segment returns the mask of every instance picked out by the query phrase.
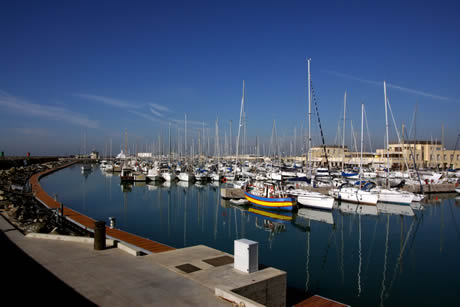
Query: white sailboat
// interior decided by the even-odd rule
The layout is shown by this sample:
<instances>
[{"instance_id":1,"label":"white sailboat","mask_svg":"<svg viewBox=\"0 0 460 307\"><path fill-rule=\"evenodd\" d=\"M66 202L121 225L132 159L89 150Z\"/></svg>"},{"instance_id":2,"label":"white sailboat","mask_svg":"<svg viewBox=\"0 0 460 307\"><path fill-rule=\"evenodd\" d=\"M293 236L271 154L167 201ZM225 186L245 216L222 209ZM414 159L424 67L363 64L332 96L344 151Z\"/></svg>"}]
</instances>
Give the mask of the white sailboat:
<instances>
[{"instance_id":1,"label":"white sailboat","mask_svg":"<svg viewBox=\"0 0 460 307\"><path fill-rule=\"evenodd\" d=\"M350 185L343 184L337 189L330 189L329 194L337 200L351 202L361 204L365 204L376 205L378 200L378 194L370 191L364 187L348 186ZM362 166L363 139L363 124L364 104L362 104L361 113L361 153L359 169L359 173L361 174Z\"/></svg>"},{"instance_id":2,"label":"white sailboat","mask_svg":"<svg viewBox=\"0 0 460 307\"><path fill-rule=\"evenodd\" d=\"M149 179L152 181L159 181L162 179L162 175L161 175L159 166L157 161L155 161L154 166L150 169L148 170L147 177Z\"/></svg>"},{"instance_id":3,"label":"white sailboat","mask_svg":"<svg viewBox=\"0 0 460 307\"><path fill-rule=\"evenodd\" d=\"M188 182L192 182L195 178L193 174L189 172L185 171L181 172L180 172L177 177L180 180L178 181Z\"/></svg>"},{"instance_id":4,"label":"white sailboat","mask_svg":"<svg viewBox=\"0 0 460 307\"><path fill-rule=\"evenodd\" d=\"M386 130L386 136L387 160L387 188L383 189L374 189L373 191L378 194L378 198L379 202L400 204L409 205L413 200L415 196L414 194L389 188L389 175L390 171L389 158L389 141L388 122L388 118L387 103L388 105L386 90L386 83L384 80L384 90L385 108Z\"/></svg>"},{"instance_id":5,"label":"white sailboat","mask_svg":"<svg viewBox=\"0 0 460 307\"><path fill-rule=\"evenodd\" d=\"M297 190L297 196L297 200L298 204L305 206L322 209L328 210L332 210L334 202L334 198L327 195L322 194L318 192L303 190ZM309 110L311 110L311 93L310 72L310 65L311 59L308 59L308 86ZM311 143L310 130L309 133L309 148L311 148ZM308 153L308 158L307 165L310 161ZM310 121L310 115L309 117L309 123Z\"/></svg>"}]
</instances>

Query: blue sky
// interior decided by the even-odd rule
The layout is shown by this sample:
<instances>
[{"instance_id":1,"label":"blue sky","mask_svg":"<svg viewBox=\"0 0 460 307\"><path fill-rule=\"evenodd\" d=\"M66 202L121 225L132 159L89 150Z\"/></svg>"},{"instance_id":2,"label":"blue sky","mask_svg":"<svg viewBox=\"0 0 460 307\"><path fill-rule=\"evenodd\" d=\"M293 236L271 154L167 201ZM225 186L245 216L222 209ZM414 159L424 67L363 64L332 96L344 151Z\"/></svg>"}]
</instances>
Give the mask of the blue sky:
<instances>
[{"instance_id":1,"label":"blue sky","mask_svg":"<svg viewBox=\"0 0 460 307\"><path fill-rule=\"evenodd\" d=\"M373 148L382 146L385 125L384 114L383 80L388 82L388 96L398 126L404 123L409 131L417 101L417 138L441 140L441 125L444 123L446 146L453 149L460 127L460 9L455 1L402 1L370 2L340 1L334 2L278 1L43 1L4 1L0 6L0 35L2 42L0 53L0 150L8 154L64 154L81 152L84 133L87 140L87 149L97 148L102 153L111 138L114 153L119 151L127 129L131 148L135 142L139 150L147 144L157 142L159 133L165 139L170 121L176 136L177 126L182 127L185 112L189 121L189 135L196 140L196 129L202 127L203 120L210 136L217 116L220 122L221 142L231 119L236 136L242 90L242 80L246 82L246 106L248 143L253 143L256 136L268 142L272 133L273 120L276 120L277 133L286 143L295 126L299 137L301 128L306 126L307 99L306 92L306 57L312 57L312 78L327 144L334 143L343 107L344 91L348 93L347 119L351 119L359 140L361 101L365 106ZM319 142L316 120L313 124L314 142ZM390 140L397 140L393 127Z\"/></svg>"}]
</instances>

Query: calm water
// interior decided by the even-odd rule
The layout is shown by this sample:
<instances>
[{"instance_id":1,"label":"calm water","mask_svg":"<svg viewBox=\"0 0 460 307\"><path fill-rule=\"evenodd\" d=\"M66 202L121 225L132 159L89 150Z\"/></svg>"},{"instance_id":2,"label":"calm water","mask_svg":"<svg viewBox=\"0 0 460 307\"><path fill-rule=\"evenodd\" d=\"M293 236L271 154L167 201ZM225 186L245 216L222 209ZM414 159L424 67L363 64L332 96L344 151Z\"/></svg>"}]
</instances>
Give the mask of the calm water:
<instances>
[{"instance_id":1,"label":"calm water","mask_svg":"<svg viewBox=\"0 0 460 307\"><path fill-rule=\"evenodd\" d=\"M108 222L108 217L116 217L117 228L178 248L202 244L233 254L233 243L235 239L246 238L259 242L259 263L278 268L287 272L289 286L312 294L317 294L355 306L452 305L457 305L457 287L460 280L460 199L453 194L435 196L424 205L424 210L412 210L408 207L395 206L389 209L394 213L383 213L375 207L365 206L361 210L356 210L356 206L344 204L342 210L335 210L331 213L311 210L299 210L298 214L285 214L266 217L268 213L239 208L220 198L219 186L211 184L202 185L174 184L138 184L130 186L121 186L119 176L105 174L95 167L91 173L83 175L79 166L75 165L43 178L40 183L50 195L55 195L67 206L93 218Z\"/></svg>"}]
</instances>

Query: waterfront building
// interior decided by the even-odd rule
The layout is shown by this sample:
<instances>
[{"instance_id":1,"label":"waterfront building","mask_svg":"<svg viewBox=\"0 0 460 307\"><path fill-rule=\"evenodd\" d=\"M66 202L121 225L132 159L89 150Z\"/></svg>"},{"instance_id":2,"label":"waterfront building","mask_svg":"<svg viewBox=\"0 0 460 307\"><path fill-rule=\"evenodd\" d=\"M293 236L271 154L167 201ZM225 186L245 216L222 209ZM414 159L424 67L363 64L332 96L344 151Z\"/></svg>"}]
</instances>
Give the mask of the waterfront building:
<instances>
[{"instance_id":1,"label":"waterfront building","mask_svg":"<svg viewBox=\"0 0 460 307\"><path fill-rule=\"evenodd\" d=\"M441 169L452 168L460 168L460 150L447 150L440 141L424 141L418 140L416 141L407 141L403 143L390 143L389 147L390 163L392 168L404 169L408 167L413 169L414 165L414 160L418 167L425 168L437 168ZM381 163L386 162L386 151L383 149L378 149L376 153L377 160Z\"/></svg>"},{"instance_id":2,"label":"waterfront building","mask_svg":"<svg viewBox=\"0 0 460 307\"><path fill-rule=\"evenodd\" d=\"M362 164L364 167L369 166L376 168L385 168L389 165L394 169L414 168L414 158L418 168L437 168L441 169L452 168L460 168L460 149L454 150L447 149L438 141L417 141L407 141L404 143L390 143L388 154L386 149L377 149L375 153L371 152L363 152L362 159ZM343 160L345 168L358 166L361 159L361 152L350 151L346 145L343 149L341 145L325 145L328 163L330 167L340 168ZM315 146L310 149L310 159L314 167L326 167L326 157L323 146ZM387 159L390 160L388 164Z\"/></svg>"},{"instance_id":3,"label":"waterfront building","mask_svg":"<svg viewBox=\"0 0 460 307\"><path fill-rule=\"evenodd\" d=\"M98 152L94 150L93 150L90 155L90 159L96 160L99 159L99 152Z\"/></svg>"},{"instance_id":4,"label":"waterfront building","mask_svg":"<svg viewBox=\"0 0 460 307\"><path fill-rule=\"evenodd\" d=\"M153 156L154 155L150 152L140 152L136 155L140 158L152 158Z\"/></svg>"}]
</instances>

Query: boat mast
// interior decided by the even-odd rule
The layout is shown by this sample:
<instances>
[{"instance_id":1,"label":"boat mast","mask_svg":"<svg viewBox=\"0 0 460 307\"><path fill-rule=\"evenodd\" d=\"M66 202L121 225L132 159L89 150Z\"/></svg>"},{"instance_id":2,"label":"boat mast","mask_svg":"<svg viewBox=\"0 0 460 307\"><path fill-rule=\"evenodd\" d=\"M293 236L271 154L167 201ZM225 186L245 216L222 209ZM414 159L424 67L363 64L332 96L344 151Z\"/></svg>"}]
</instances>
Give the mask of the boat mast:
<instances>
[{"instance_id":1,"label":"boat mast","mask_svg":"<svg viewBox=\"0 0 460 307\"><path fill-rule=\"evenodd\" d=\"M389 187L389 174L390 170L389 159L389 133L388 128L389 130L388 121L387 102L386 86L386 82L384 79L384 89L385 109L385 120L386 134L386 138L387 162L387 181L386 183L388 189Z\"/></svg>"},{"instance_id":2,"label":"boat mast","mask_svg":"<svg viewBox=\"0 0 460 307\"><path fill-rule=\"evenodd\" d=\"M308 167L311 177L311 158L310 154L311 148L311 74L310 72L311 58L307 58L308 68L308 145L306 159L307 157L306 165L307 163Z\"/></svg>"},{"instance_id":3,"label":"boat mast","mask_svg":"<svg viewBox=\"0 0 460 307\"><path fill-rule=\"evenodd\" d=\"M345 152L344 145L345 147L345 138L346 120L346 107L347 97L347 93L345 90L344 99L344 111L343 126L343 130L342 135L343 133L342 142L342 155L343 153L342 160L342 172L344 172L344 168Z\"/></svg>"},{"instance_id":4,"label":"boat mast","mask_svg":"<svg viewBox=\"0 0 460 307\"><path fill-rule=\"evenodd\" d=\"M236 162L238 163L239 146L240 132L241 134L242 119L244 111L244 107L245 89L245 82L243 79L243 88L241 105L240 112L240 117L239 122L237 139L236 148Z\"/></svg>"},{"instance_id":5,"label":"boat mast","mask_svg":"<svg viewBox=\"0 0 460 307\"><path fill-rule=\"evenodd\" d=\"M229 129L230 127L229 134L229 138L228 149L227 154L230 156L234 155L233 154L233 144L232 146L233 142L232 129L232 121L231 119L229 125L230 123Z\"/></svg>"},{"instance_id":6,"label":"boat mast","mask_svg":"<svg viewBox=\"0 0 460 307\"><path fill-rule=\"evenodd\" d=\"M168 128L169 132L169 163L171 166L171 124L169 121L169 130Z\"/></svg>"},{"instance_id":7,"label":"boat mast","mask_svg":"<svg viewBox=\"0 0 460 307\"><path fill-rule=\"evenodd\" d=\"M360 153L359 172L359 177L360 187L361 185L362 165L363 151L363 132L364 114L364 105L362 102L361 107L361 133L360 148L361 146Z\"/></svg>"},{"instance_id":8,"label":"boat mast","mask_svg":"<svg viewBox=\"0 0 460 307\"><path fill-rule=\"evenodd\" d=\"M217 161L219 164L220 156L220 151L219 138L218 121L218 117L216 118L215 127L215 154L217 157Z\"/></svg>"},{"instance_id":9,"label":"boat mast","mask_svg":"<svg viewBox=\"0 0 460 307\"><path fill-rule=\"evenodd\" d=\"M184 151L184 156L187 157L187 115L185 114L184 128L185 132L184 134L185 136L184 140L185 144Z\"/></svg>"}]
</instances>

